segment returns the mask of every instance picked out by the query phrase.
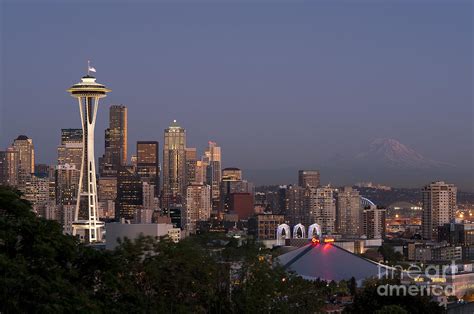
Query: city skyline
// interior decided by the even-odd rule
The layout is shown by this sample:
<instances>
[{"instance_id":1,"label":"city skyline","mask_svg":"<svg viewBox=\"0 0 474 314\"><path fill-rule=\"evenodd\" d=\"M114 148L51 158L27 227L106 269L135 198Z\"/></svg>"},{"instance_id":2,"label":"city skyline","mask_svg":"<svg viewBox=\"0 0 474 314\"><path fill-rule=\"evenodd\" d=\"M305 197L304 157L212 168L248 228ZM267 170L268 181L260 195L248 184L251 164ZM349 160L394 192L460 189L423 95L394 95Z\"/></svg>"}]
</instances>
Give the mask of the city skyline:
<instances>
[{"instance_id":1,"label":"city skyline","mask_svg":"<svg viewBox=\"0 0 474 314\"><path fill-rule=\"evenodd\" d=\"M118 1L104 0L60 1L0 0L0 262L4 269L0 278L0 313L20 312L167 313L458 313L474 313L474 213L473 0L348 1L344 0L292 1Z\"/></svg>"},{"instance_id":2,"label":"city skyline","mask_svg":"<svg viewBox=\"0 0 474 314\"><path fill-rule=\"evenodd\" d=\"M123 104L129 108L129 156L137 140L162 141L162 132L174 118L188 130L188 146L197 148L200 156L208 140L217 141L225 152L223 167L234 166L244 169L256 184L296 182L295 169L320 169L336 155L356 155L364 145L378 138L394 138L421 153L427 158L455 165L453 169L421 177L421 181L391 180L388 173L380 173L380 179L369 177L365 179L400 186L415 186L439 179L458 183L461 189L472 190L472 115L470 42L468 2L457 2L449 7L444 1L429 6L421 4L374 5L299 4L290 8L281 3L267 11L264 4L200 5L190 9L171 4L153 5L144 3L128 10L126 5L105 6L98 2L97 11L91 12L78 8L78 17L71 16L69 6L47 4L41 7L16 5L7 1L4 5L4 71L2 107L0 121L0 146L6 147L21 133L35 140L36 161L53 165L60 128L79 128L75 112L62 92L86 66L86 60L91 60L100 77L116 91L99 109L96 148L99 157L103 152L103 132L106 128L108 108L112 104ZM77 33L77 29L56 29L53 24L66 17L76 19L87 13L99 18L105 9L111 16L98 22L98 28L114 36L103 43L94 35L89 39L93 50L70 53L73 46L65 36L66 32ZM335 184L347 184L364 179L359 175L355 177L332 176L330 169L322 169L323 178ZM45 62L33 64L29 61L33 43ZM40 22L36 14L44 11L41 21L49 35L33 28ZM26 110L32 113L19 119L7 119ZM119 33L131 42L127 47L120 45ZM119 23L126 14L135 24ZM146 9L159 14L153 19ZM45 74L47 79L38 82L37 77ZM63 41L49 41L58 35ZM282 46L280 38L291 44ZM383 22L377 17L386 12ZM314 14L329 15L315 19ZM40 91L48 97L37 97ZM200 74L209 71L204 79ZM45 41L40 43L32 35ZM137 51L144 56L137 59Z\"/></svg>"}]
</instances>

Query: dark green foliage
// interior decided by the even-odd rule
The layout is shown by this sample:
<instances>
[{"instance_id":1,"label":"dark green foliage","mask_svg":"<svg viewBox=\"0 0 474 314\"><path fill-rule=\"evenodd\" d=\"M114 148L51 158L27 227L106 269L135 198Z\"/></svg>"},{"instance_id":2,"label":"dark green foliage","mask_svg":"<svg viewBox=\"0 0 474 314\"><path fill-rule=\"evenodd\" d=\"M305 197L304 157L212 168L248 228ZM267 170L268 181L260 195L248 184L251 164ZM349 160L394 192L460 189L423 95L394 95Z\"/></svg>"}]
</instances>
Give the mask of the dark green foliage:
<instances>
[{"instance_id":1,"label":"dark green foliage","mask_svg":"<svg viewBox=\"0 0 474 314\"><path fill-rule=\"evenodd\" d=\"M387 244L383 244L378 250L378 251L383 257L385 263L390 265L394 265L398 263L403 260L403 255L400 253L395 251L393 247Z\"/></svg>"},{"instance_id":2,"label":"dark green foliage","mask_svg":"<svg viewBox=\"0 0 474 314\"><path fill-rule=\"evenodd\" d=\"M398 285L401 283L396 279L388 279L378 280L374 279L372 280L367 280L364 285L364 288L356 294L353 304L347 307L344 311L345 313L380 313L378 311L383 311L381 313L393 313L388 311L397 309L397 307L388 307L391 305L397 305L402 309L409 313L430 313L428 314L444 313L442 308L437 303L430 301L430 297L426 296L382 296L377 293L377 286L388 284ZM395 313L404 313L402 312L392 312Z\"/></svg>"}]
</instances>

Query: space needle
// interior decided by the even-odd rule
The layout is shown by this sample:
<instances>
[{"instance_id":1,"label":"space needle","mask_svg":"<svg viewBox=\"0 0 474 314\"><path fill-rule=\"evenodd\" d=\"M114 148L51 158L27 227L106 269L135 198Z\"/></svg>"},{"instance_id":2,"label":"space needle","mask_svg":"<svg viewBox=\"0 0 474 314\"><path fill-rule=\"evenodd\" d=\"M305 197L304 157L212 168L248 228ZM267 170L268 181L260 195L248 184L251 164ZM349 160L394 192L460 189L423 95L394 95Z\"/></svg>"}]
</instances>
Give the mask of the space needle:
<instances>
[{"instance_id":1,"label":"space needle","mask_svg":"<svg viewBox=\"0 0 474 314\"><path fill-rule=\"evenodd\" d=\"M90 72L96 72L95 68L91 67L88 61L87 75L83 76L80 83L75 84L67 90L71 96L78 99L80 113L83 133L82 140L82 159L80 177L77 198L77 202L74 215L74 221L72 224L72 231L73 235L79 235L83 242L91 243L101 241L101 230L104 226L103 222L99 221L98 216L98 208L94 148L94 131L99 101L100 98L104 98L110 90L103 85L96 82L96 78L90 75Z\"/></svg>"}]
</instances>

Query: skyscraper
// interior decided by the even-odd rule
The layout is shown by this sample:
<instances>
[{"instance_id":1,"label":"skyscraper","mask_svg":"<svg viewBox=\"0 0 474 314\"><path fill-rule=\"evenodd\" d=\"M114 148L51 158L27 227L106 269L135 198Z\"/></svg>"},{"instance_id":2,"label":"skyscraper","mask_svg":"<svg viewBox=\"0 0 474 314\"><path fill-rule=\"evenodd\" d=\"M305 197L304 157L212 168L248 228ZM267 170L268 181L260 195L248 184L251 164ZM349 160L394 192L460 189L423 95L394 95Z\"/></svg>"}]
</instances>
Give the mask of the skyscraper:
<instances>
[{"instance_id":1,"label":"skyscraper","mask_svg":"<svg viewBox=\"0 0 474 314\"><path fill-rule=\"evenodd\" d=\"M70 128L66 129L61 129L61 144L72 143L82 143L82 138L83 134L82 129Z\"/></svg>"},{"instance_id":2,"label":"skyscraper","mask_svg":"<svg viewBox=\"0 0 474 314\"><path fill-rule=\"evenodd\" d=\"M438 236L438 227L451 222L454 218L457 204L457 188L452 184L445 183L444 181L438 181L427 185L422 190L423 213L422 216L422 234L424 239L432 240L436 241Z\"/></svg>"},{"instance_id":3,"label":"skyscraper","mask_svg":"<svg viewBox=\"0 0 474 314\"><path fill-rule=\"evenodd\" d=\"M202 161L207 165L206 178L206 182L211 188L211 197L214 202L219 201L220 195L221 171L221 147L217 146L216 142L209 141L209 145L204 154Z\"/></svg>"},{"instance_id":4,"label":"skyscraper","mask_svg":"<svg viewBox=\"0 0 474 314\"><path fill-rule=\"evenodd\" d=\"M206 168L207 168L206 164L201 161L202 160L198 160L196 161L195 174L195 178L194 182L199 183L205 183L206 181Z\"/></svg>"},{"instance_id":5,"label":"skyscraper","mask_svg":"<svg viewBox=\"0 0 474 314\"><path fill-rule=\"evenodd\" d=\"M358 191L349 186L347 186L337 193L336 224L336 228L337 232L342 234L346 236L360 236L362 233L362 214L363 214L361 206L360 196Z\"/></svg>"},{"instance_id":6,"label":"skyscraper","mask_svg":"<svg viewBox=\"0 0 474 314\"><path fill-rule=\"evenodd\" d=\"M313 187L316 188L320 186L320 174L318 170L299 170L298 175L298 185L305 188L309 186L309 187Z\"/></svg>"},{"instance_id":7,"label":"skyscraper","mask_svg":"<svg viewBox=\"0 0 474 314\"><path fill-rule=\"evenodd\" d=\"M8 147L5 153L6 173L6 185L13 186L17 186L19 183L19 163L20 165L19 157L19 153L15 148L11 147Z\"/></svg>"},{"instance_id":8,"label":"skyscraper","mask_svg":"<svg viewBox=\"0 0 474 314\"><path fill-rule=\"evenodd\" d=\"M66 165L64 164L74 165L77 169L81 170L82 156L82 129L61 129L61 142L57 149L58 157L57 164L60 165Z\"/></svg>"},{"instance_id":9,"label":"skyscraper","mask_svg":"<svg viewBox=\"0 0 474 314\"><path fill-rule=\"evenodd\" d=\"M19 135L13 142L12 146L18 153L18 162L19 160L18 169L19 183L20 185L26 181L34 172L34 167L35 161L33 140L24 135Z\"/></svg>"},{"instance_id":10,"label":"skyscraper","mask_svg":"<svg viewBox=\"0 0 474 314\"><path fill-rule=\"evenodd\" d=\"M327 233L330 234L335 232L336 204L334 197L334 189L329 186L317 188L309 187L306 190L306 210L309 214L309 223L316 223L320 225L323 233Z\"/></svg>"},{"instance_id":11,"label":"skyscraper","mask_svg":"<svg viewBox=\"0 0 474 314\"><path fill-rule=\"evenodd\" d=\"M385 219L386 209L380 209L375 206L371 206L371 208L365 209L363 211L363 234L369 239L379 239L384 237L385 233Z\"/></svg>"},{"instance_id":12,"label":"skyscraper","mask_svg":"<svg viewBox=\"0 0 474 314\"><path fill-rule=\"evenodd\" d=\"M221 204L222 210L226 213L230 211L231 201L230 197L231 193L242 192L244 191L238 191L234 190L235 185L242 181L242 171L237 168L226 168L222 170L221 194Z\"/></svg>"},{"instance_id":13,"label":"skyscraper","mask_svg":"<svg viewBox=\"0 0 474 314\"><path fill-rule=\"evenodd\" d=\"M60 165L62 164L56 166L55 172L56 204L63 206L64 205L73 205L77 203L77 198L78 188L80 177L81 171L74 165L68 164Z\"/></svg>"},{"instance_id":14,"label":"skyscraper","mask_svg":"<svg viewBox=\"0 0 474 314\"><path fill-rule=\"evenodd\" d=\"M196 233L197 222L201 221L205 221L209 220L211 211L210 192L210 186L201 184L194 183L187 186L187 197L185 209L185 212L183 216L184 220L183 226L189 235L190 234Z\"/></svg>"},{"instance_id":15,"label":"skyscraper","mask_svg":"<svg viewBox=\"0 0 474 314\"><path fill-rule=\"evenodd\" d=\"M305 204L305 188L298 186L289 185L285 188L284 192L285 210L285 216L289 221L290 225L295 225L301 223L307 225L309 221L309 213Z\"/></svg>"},{"instance_id":16,"label":"skyscraper","mask_svg":"<svg viewBox=\"0 0 474 314\"><path fill-rule=\"evenodd\" d=\"M186 148L185 150L186 162L186 185L197 182L196 181L196 171L197 157L197 153L196 148Z\"/></svg>"},{"instance_id":17,"label":"skyscraper","mask_svg":"<svg viewBox=\"0 0 474 314\"><path fill-rule=\"evenodd\" d=\"M163 179L162 208L169 209L170 204L181 204L185 201L186 189L186 162L185 158L186 138L186 133L185 129L179 126L175 119L172 124L165 130L164 135L163 158L163 171L162 175Z\"/></svg>"},{"instance_id":18,"label":"skyscraper","mask_svg":"<svg viewBox=\"0 0 474 314\"><path fill-rule=\"evenodd\" d=\"M159 143L156 141L137 141L137 154L136 171L142 180L145 181L154 186L154 192L155 198L159 196L160 187L160 183L159 152Z\"/></svg>"},{"instance_id":19,"label":"skyscraper","mask_svg":"<svg viewBox=\"0 0 474 314\"><path fill-rule=\"evenodd\" d=\"M112 105L109 110L109 127L105 132L105 151L103 156L100 160L100 172L101 176L115 176L119 167L127 164L127 107L120 105Z\"/></svg>"},{"instance_id":20,"label":"skyscraper","mask_svg":"<svg viewBox=\"0 0 474 314\"><path fill-rule=\"evenodd\" d=\"M72 86L68 91L73 97L78 99L82 125L83 135L83 143L81 171L78 189L78 194L74 220L72 227L73 235L80 233L83 240L87 242L95 242L101 240L101 229L104 224L98 220L97 205L97 193L94 148L94 131L99 101L99 99L105 97L110 90L103 85L96 82L96 78L88 74L82 78L80 82Z\"/></svg>"},{"instance_id":21,"label":"skyscraper","mask_svg":"<svg viewBox=\"0 0 474 314\"><path fill-rule=\"evenodd\" d=\"M8 185L8 173L7 156L7 152L5 151L0 151L0 185Z\"/></svg>"},{"instance_id":22,"label":"skyscraper","mask_svg":"<svg viewBox=\"0 0 474 314\"><path fill-rule=\"evenodd\" d=\"M116 210L115 217L118 221L123 218L127 220L133 220L137 211L143 208L143 187L141 179L131 166L121 166L118 171L117 176L117 196L115 204Z\"/></svg>"}]
</instances>

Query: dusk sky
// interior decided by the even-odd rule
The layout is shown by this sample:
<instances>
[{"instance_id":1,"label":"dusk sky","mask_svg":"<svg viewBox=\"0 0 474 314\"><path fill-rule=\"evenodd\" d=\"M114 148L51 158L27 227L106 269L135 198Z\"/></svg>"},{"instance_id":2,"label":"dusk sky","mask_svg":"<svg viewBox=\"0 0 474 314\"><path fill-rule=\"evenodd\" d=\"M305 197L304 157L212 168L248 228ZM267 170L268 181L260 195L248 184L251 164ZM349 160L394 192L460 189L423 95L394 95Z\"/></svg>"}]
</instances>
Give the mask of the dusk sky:
<instances>
[{"instance_id":1,"label":"dusk sky","mask_svg":"<svg viewBox=\"0 0 474 314\"><path fill-rule=\"evenodd\" d=\"M473 107L472 90L473 52L472 1L366 1L355 4L350 1L271 2L267 1L183 2L149 2L73 1L69 4L59 4L54 1L21 2L1 1L1 52L0 149L5 149L19 133L33 138L37 163L55 163L61 128L80 128L80 120L77 103L65 90L84 76L88 59L97 70L96 78L113 90L100 104L96 129L96 158L103 153L104 130L107 126L109 104L125 104L129 109L129 155L135 153L136 140L157 140L162 142L164 130L174 118L187 130L188 145L202 152L208 141L213 140L222 146L224 166L234 166L246 169L277 169L287 167L313 167L337 154L353 153L376 138L394 138L432 159L454 164L461 168L472 169L473 151Z\"/></svg>"}]
</instances>

